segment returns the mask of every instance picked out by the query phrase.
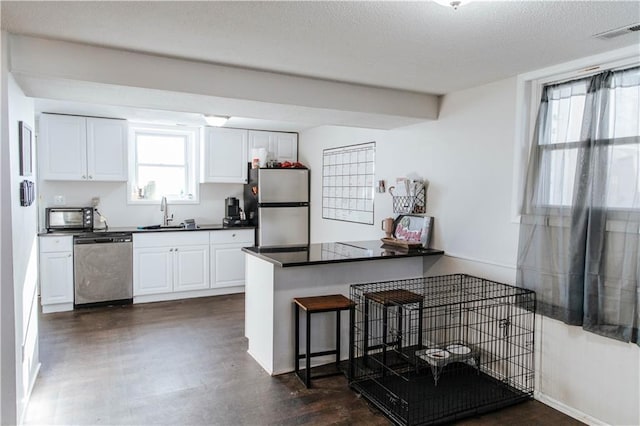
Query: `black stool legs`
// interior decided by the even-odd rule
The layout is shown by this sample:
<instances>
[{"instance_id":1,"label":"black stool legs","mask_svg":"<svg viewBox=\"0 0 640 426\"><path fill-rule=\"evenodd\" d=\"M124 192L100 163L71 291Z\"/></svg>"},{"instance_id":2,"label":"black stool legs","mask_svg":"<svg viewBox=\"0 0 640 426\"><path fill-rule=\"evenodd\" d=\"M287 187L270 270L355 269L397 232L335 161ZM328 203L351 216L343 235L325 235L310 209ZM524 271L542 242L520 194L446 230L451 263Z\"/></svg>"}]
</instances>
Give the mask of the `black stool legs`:
<instances>
[{"instance_id":1,"label":"black stool legs","mask_svg":"<svg viewBox=\"0 0 640 426\"><path fill-rule=\"evenodd\" d=\"M294 369L295 373L308 389L311 387L311 358L319 356L330 355L335 354L335 363L336 371L324 374L314 376L313 379L318 378L338 375L343 373L339 370L340 362L341 338L340 334L341 326L341 309L337 309L323 312L336 312L335 345L335 349L326 351L311 353L311 317L313 312L306 310L306 331L305 354L300 354L300 306L295 305L295 350ZM301 359L305 359L305 369L301 370L299 364Z\"/></svg>"}]
</instances>

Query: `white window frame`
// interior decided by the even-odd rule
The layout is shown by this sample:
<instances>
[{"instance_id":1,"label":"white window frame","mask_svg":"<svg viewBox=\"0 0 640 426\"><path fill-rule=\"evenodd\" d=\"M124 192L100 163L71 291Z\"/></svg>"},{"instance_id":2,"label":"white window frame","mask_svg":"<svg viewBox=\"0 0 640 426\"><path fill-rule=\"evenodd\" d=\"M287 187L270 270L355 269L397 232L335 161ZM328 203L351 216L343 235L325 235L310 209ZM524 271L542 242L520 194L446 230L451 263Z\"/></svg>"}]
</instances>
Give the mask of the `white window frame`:
<instances>
[{"instance_id":1,"label":"white window frame","mask_svg":"<svg viewBox=\"0 0 640 426\"><path fill-rule=\"evenodd\" d=\"M640 65L640 56L636 45L615 50L542 69L519 75L517 79L516 96L516 122L514 148L514 158L511 215L513 223L520 223L522 209L524 202L524 182L526 181L527 165L532 144L538 110L543 89L545 85L567 81L590 76L608 69L612 70Z\"/></svg>"},{"instance_id":2,"label":"white window frame","mask_svg":"<svg viewBox=\"0 0 640 426\"><path fill-rule=\"evenodd\" d=\"M129 124L129 178L127 188L127 200L128 204L140 205L154 205L159 204L161 200L150 200L133 198L133 190L137 182L137 171L138 167L137 156L137 135L142 134L171 135L185 138L185 156L186 162L185 169L187 188L193 188L192 199L168 197L168 201L173 204L199 204L199 160L200 144L202 127L161 125L145 123L134 123Z\"/></svg>"}]
</instances>

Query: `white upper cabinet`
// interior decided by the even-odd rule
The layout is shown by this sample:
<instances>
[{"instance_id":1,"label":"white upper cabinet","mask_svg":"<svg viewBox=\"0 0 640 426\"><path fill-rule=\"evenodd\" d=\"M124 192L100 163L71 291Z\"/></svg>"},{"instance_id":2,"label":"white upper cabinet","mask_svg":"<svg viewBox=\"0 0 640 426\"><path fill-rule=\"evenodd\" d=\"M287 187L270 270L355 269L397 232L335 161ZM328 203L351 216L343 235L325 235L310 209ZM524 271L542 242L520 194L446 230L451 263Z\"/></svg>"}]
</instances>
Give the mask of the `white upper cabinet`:
<instances>
[{"instance_id":1,"label":"white upper cabinet","mask_svg":"<svg viewBox=\"0 0 640 426\"><path fill-rule=\"evenodd\" d=\"M248 131L243 129L205 127L205 138L203 146L203 182L242 183L247 183L247 149Z\"/></svg>"},{"instance_id":2,"label":"white upper cabinet","mask_svg":"<svg viewBox=\"0 0 640 426\"><path fill-rule=\"evenodd\" d=\"M39 122L40 135L39 142L40 151L39 160L41 179L76 180L86 180L87 172L86 135L86 121L85 117L74 116L42 114Z\"/></svg>"},{"instance_id":3,"label":"white upper cabinet","mask_svg":"<svg viewBox=\"0 0 640 426\"><path fill-rule=\"evenodd\" d=\"M118 120L98 118L87 118L87 167L88 179L103 181L127 181L127 122L124 120Z\"/></svg>"},{"instance_id":4,"label":"white upper cabinet","mask_svg":"<svg viewBox=\"0 0 640 426\"><path fill-rule=\"evenodd\" d=\"M294 133L286 133L276 132L278 133L273 133L272 138L274 142L276 156L276 160L280 162L288 161L292 163L298 161L298 135Z\"/></svg>"},{"instance_id":5,"label":"white upper cabinet","mask_svg":"<svg viewBox=\"0 0 640 426\"><path fill-rule=\"evenodd\" d=\"M42 114L40 121L39 160L41 178L47 180L82 180L105 181L127 181L127 122L122 120L51 114Z\"/></svg>"},{"instance_id":6,"label":"white upper cabinet","mask_svg":"<svg viewBox=\"0 0 640 426\"><path fill-rule=\"evenodd\" d=\"M280 162L288 161L293 162L297 161L298 153L298 135L295 133L260 131L254 131L250 130L248 133L249 145L247 161L250 162L252 161L253 149L265 148L267 152L267 158L276 160Z\"/></svg>"}]
</instances>

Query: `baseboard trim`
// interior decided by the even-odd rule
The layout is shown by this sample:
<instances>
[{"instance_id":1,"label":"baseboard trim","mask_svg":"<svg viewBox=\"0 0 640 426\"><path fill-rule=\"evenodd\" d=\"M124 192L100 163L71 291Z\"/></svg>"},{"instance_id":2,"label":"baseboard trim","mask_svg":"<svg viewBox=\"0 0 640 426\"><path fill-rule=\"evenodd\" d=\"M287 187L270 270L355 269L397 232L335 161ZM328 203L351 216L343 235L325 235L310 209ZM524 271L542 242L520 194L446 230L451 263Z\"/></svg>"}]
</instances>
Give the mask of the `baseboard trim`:
<instances>
[{"instance_id":1,"label":"baseboard trim","mask_svg":"<svg viewBox=\"0 0 640 426\"><path fill-rule=\"evenodd\" d=\"M24 424L25 417L28 405L38 376L41 368L41 364L39 361L33 373L31 381L30 380L28 391L24 399L24 403L22 407L22 410L20 414L18 424L20 425Z\"/></svg>"},{"instance_id":2,"label":"baseboard trim","mask_svg":"<svg viewBox=\"0 0 640 426\"><path fill-rule=\"evenodd\" d=\"M538 391L534 391L534 398L538 401L555 409L575 419L592 426L607 426L608 424L587 414L582 412Z\"/></svg>"},{"instance_id":3,"label":"baseboard trim","mask_svg":"<svg viewBox=\"0 0 640 426\"><path fill-rule=\"evenodd\" d=\"M465 261L479 263L498 267L511 270L515 270L516 266L493 261L484 259L480 259L454 253L445 252L444 256Z\"/></svg>"},{"instance_id":4,"label":"baseboard trim","mask_svg":"<svg viewBox=\"0 0 640 426\"><path fill-rule=\"evenodd\" d=\"M279 373L274 373L273 370L266 365L257 357L248 349L247 352L265 371L265 372L271 376L277 375Z\"/></svg>"},{"instance_id":5,"label":"baseboard trim","mask_svg":"<svg viewBox=\"0 0 640 426\"><path fill-rule=\"evenodd\" d=\"M134 296L133 301L134 304L177 300L202 297L217 296L241 293L244 293L244 285L240 286L229 287L186 291L167 293Z\"/></svg>"}]
</instances>

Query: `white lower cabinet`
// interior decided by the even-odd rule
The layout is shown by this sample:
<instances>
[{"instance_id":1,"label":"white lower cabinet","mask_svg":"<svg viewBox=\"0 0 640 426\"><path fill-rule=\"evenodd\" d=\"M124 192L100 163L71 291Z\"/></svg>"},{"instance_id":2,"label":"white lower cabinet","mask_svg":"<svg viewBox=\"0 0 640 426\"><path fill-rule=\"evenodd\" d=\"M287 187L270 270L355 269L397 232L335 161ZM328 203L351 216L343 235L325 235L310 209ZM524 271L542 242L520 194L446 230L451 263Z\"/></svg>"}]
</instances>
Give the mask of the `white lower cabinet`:
<instances>
[{"instance_id":1,"label":"white lower cabinet","mask_svg":"<svg viewBox=\"0 0 640 426\"><path fill-rule=\"evenodd\" d=\"M40 256L39 261L40 265L39 269L40 291L43 313L66 311L72 310L74 298L73 289L73 236L44 236L39 238L40 252Z\"/></svg>"},{"instance_id":2,"label":"white lower cabinet","mask_svg":"<svg viewBox=\"0 0 640 426\"><path fill-rule=\"evenodd\" d=\"M242 229L237 230L228 230L211 232L211 288L222 288L244 286L245 282L245 255L241 250L243 247L254 246L254 230Z\"/></svg>"},{"instance_id":3,"label":"white lower cabinet","mask_svg":"<svg viewBox=\"0 0 640 426\"><path fill-rule=\"evenodd\" d=\"M135 241L133 253L134 259L133 265L134 281L133 296L164 293L169 293L173 291L174 261L173 249L168 247L148 248L135 248Z\"/></svg>"},{"instance_id":4,"label":"white lower cabinet","mask_svg":"<svg viewBox=\"0 0 640 426\"><path fill-rule=\"evenodd\" d=\"M174 255L176 263L176 267L174 277L174 291L185 291L205 289L209 288L210 277L209 272L209 247L206 245L194 245L192 246L183 246L175 248Z\"/></svg>"},{"instance_id":5,"label":"white lower cabinet","mask_svg":"<svg viewBox=\"0 0 640 426\"><path fill-rule=\"evenodd\" d=\"M224 294L243 291L245 270L244 254L241 248L254 245L254 229L240 229L236 230L164 232L142 234L138 233L133 235L133 287L134 303Z\"/></svg>"},{"instance_id":6,"label":"white lower cabinet","mask_svg":"<svg viewBox=\"0 0 640 426\"><path fill-rule=\"evenodd\" d=\"M205 289L209 288L209 238L207 232L162 232L164 233L134 234L133 241L133 297L140 296L164 294Z\"/></svg>"}]
</instances>

